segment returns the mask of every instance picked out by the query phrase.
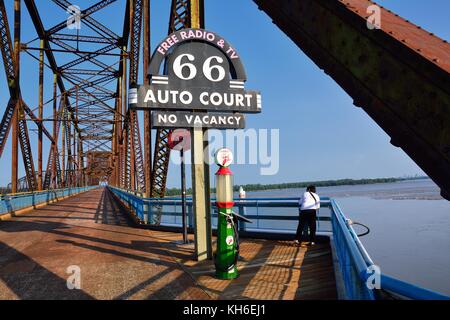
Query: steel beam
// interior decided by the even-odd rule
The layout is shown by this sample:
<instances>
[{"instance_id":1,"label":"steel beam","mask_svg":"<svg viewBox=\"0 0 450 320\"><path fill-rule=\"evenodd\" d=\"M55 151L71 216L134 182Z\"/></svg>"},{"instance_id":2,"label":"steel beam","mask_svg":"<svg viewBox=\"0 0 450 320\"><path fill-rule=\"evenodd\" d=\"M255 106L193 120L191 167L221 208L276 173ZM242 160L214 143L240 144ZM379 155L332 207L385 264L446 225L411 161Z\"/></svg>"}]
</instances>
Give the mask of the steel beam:
<instances>
[{"instance_id":1,"label":"steel beam","mask_svg":"<svg viewBox=\"0 0 450 320\"><path fill-rule=\"evenodd\" d=\"M54 56L49 43L48 39L47 39L45 30L34 0L23 0L26 6L34 25L39 38L44 41L44 46L47 60L53 72L53 73L57 75L57 81L60 92L62 93L66 91L63 80ZM70 111L71 107L67 100L66 106Z\"/></svg>"},{"instance_id":2,"label":"steel beam","mask_svg":"<svg viewBox=\"0 0 450 320\"><path fill-rule=\"evenodd\" d=\"M23 0L26 6L34 25L39 38L44 40L44 47L47 49L51 49L50 45L46 36L46 33L41 19L37 8L34 0ZM58 67L54 56L51 50L45 50L47 60L52 69L53 73L57 75L57 81L60 92L66 92L65 88L64 83L61 77L60 78Z\"/></svg>"},{"instance_id":3,"label":"steel beam","mask_svg":"<svg viewBox=\"0 0 450 320\"><path fill-rule=\"evenodd\" d=\"M170 149L168 146L168 136L171 130L165 129L157 129L155 142L151 186L151 197L164 197L166 189L166 185L170 155ZM168 34L172 33L183 28L188 28L191 26L190 15L190 0L172 0L169 23ZM160 224L161 213L156 213L154 224Z\"/></svg>"},{"instance_id":4,"label":"steel beam","mask_svg":"<svg viewBox=\"0 0 450 320\"><path fill-rule=\"evenodd\" d=\"M145 175L142 154L142 147L140 142L139 123L137 113L135 110L128 110L126 114L129 114L127 127L130 132L129 135L129 144L127 149L127 153L130 152L127 158L129 157L129 169L126 171L130 173L129 180L133 190L145 191ZM142 23L142 10L143 12L142 0L132 0L130 4L130 49L129 56L130 60L129 77L129 86L132 87L137 85L139 64Z\"/></svg>"},{"instance_id":5,"label":"steel beam","mask_svg":"<svg viewBox=\"0 0 450 320\"><path fill-rule=\"evenodd\" d=\"M151 196L152 165L152 150L151 145L152 141L151 118L151 111L147 109L144 113L144 152L145 189L147 197ZM150 0L143 0L143 61L143 79L144 85L148 85L149 81L147 73L148 73L148 66L150 61L151 55L150 57L151 51L150 46L151 42L150 25L150 18L151 14L150 9Z\"/></svg>"},{"instance_id":6,"label":"steel beam","mask_svg":"<svg viewBox=\"0 0 450 320\"><path fill-rule=\"evenodd\" d=\"M39 61L39 76L38 103L39 107L38 118L41 124L41 125L38 129L38 174L37 187L38 191L41 191L43 187L42 164L43 158L42 154L43 152L42 147L43 149L43 133L42 129L43 125L42 121L43 119L43 106L44 84L44 52L40 50ZM45 45L41 39L40 43L41 49Z\"/></svg>"},{"instance_id":7,"label":"steel beam","mask_svg":"<svg viewBox=\"0 0 450 320\"><path fill-rule=\"evenodd\" d=\"M16 87L14 91L14 100L17 102L13 118L12 119L12 147L11 178L11 193L17 193L18 171L18 142L19 120L20 98L18 89L20 81L20 46L21 24L21 0L14 0L14 58L13 62L14 66L14 75Z\"/></svg>"},{"instance_id":8,"label":"steel beam","mask_svg":"<svg viewBox=\"0 0 450 320\"><path fill-rule=\"evenodd\" d=\"M11 126L14 120L13 118L15 115L17 106L17 100L10 98L9 100L0 125L0 157L2 155Z\"/></svg>"},{"instance_id":9,"label":"steel beam","mask_svg":"<svg viewBox=\"0 0 450 320\"><path fill-rule=\"evenodd\" d=\"M1 50L4 64L4 68L7 76L8 85L11 89L10 81L14 81L15 76L13 56L13 47L11 41L11 35L5 5L3 0L0 0L0 32Z\"/></svg>"},{"instance_id":10,"label":"steel beam","mask_svg":"<svg viewBox=\"0 0 450 320\"><path fill-rule=\"evenodd\" d=\"M353 99L355 105L361 107L391 138L391 143L403 149L439 186L443 197L450 201L450 45L445 41L387 10L380 7L381 28L368 28L367 18L370 14L369 8L375 4L371 1L365 0L255 0L259 7L271 17L276 25L292 39L314 62L337 82Z\"/></svg>"},{"instance_id":11,"label":"steel beam","mask_svg":"<svg viewBox=\"0 0 450 320\"><path fill-rule=\"evenodd\" d=\"M5 68L4 68L11 98L2 119L0 131L0 157L2 153L11 127L11 124L17 103L21 98L20 85L19 80L16 76L15 61L20 52L13 49L6 10L3 0L0 0L0 30L1 40L0 47ZM26 106L26 104L21 104L25 109L25 111L36 124L51 141L52 137L43 125L33 113L31 109ZM20 24L15 23L15 28L20 28ZM20 50L20 46L16 49ZM20 15L15 18L20 18ZM17 39L15 41L17 44Z\"/></svg>"}]
</instances>

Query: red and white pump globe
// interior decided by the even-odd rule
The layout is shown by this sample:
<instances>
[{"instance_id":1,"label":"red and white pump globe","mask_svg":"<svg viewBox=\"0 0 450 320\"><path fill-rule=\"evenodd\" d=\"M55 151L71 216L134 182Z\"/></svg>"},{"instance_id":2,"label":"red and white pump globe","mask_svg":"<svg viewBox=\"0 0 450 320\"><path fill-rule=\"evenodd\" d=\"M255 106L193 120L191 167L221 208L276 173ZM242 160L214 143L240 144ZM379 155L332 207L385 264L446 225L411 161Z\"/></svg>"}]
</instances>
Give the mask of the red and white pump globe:
<instances>
[{"instance_id":1,"label":"red and white pump globe","mask_svg":"<svg viewBox=\"0 0 450 320\"><path fill-rule=\"evenodd\" d=\"M217 151L215 155L215 160L216 164L222 167L228 167L233 161L233 154L231 150L227 148L222 148Z\"/></svg>"}]
</instances>

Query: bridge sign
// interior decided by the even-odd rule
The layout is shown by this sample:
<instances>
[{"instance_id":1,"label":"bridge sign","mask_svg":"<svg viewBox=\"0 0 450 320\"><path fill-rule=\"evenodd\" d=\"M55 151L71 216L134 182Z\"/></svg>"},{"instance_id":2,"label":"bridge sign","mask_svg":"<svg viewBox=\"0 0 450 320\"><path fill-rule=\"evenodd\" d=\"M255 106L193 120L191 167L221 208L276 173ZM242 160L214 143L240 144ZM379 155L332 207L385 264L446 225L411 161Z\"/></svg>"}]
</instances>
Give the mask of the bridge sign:
<instances>
[{"instance_id":1,"label":"bridge sign","mask_svg":"<svg viewBox=\"0 0 450 320\"><path fill-rule=\"evenodd\" d=\"M140 86L130 90L130 107L138 109L146 109L159 110L153 114L153 127L183 127L236 128L245 128L245 117L240 113L261 113L261 96L259 92L245 90L246 75L240 57L234 48L220 36L212 32L201 29L183 29L168 36L156 49L149 66L150 85ZM198 112L203 110L216 112L193 114L194 110ZM167 72L160 72L163 68Z\"/></svg>"},{"instance_id":2,"label":"bridge sign","mask_svg":"<svg viewBox=\"0 0 450 320\"><path fill-rule=\"evenodd\" d=\"M173 112L161 111L154 111L152 114L152 126L156 128L183 128L200 127L205 128L228 129L241 129L245 128L245 119L243 114L237 113L221 113L211 112L207 113L189 112L185 112L177 111Z\"/></svg>"}]
</instances>

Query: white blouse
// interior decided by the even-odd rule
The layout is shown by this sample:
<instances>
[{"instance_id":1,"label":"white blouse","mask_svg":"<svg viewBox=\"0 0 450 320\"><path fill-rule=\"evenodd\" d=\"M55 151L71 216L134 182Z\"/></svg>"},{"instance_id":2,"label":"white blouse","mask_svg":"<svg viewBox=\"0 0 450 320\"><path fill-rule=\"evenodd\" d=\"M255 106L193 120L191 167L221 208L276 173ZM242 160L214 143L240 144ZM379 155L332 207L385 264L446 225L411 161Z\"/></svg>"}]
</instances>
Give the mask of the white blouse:
<instances>
[{"instance_id":1,"label":"white blouse","mask_svg":"<svg viewBox=\"0 0 450 320\"><path fill-rule=\"evenodd\" d=\"M316 210L320 208L320 197L315 193L311 192L305 192L299 200L299 204L300 210L312 210L316 209Z\"/></svg>"}]
</instances>

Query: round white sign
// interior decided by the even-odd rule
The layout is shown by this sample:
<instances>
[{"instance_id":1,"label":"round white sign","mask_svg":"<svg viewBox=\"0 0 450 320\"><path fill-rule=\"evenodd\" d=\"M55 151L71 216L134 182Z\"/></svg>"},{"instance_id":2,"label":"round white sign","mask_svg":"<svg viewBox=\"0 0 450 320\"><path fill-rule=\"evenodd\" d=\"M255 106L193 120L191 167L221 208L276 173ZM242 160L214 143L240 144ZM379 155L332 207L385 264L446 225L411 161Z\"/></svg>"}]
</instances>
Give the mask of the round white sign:
<instances>
[{"instance_id":1,"label":"round white sign","mask_svg":"<svg viewBox=\"0 0 450 320\"><path fill-rule=\"evenodd\" d=\"M231 236L227 236L226 238L226 241L227 245L232 245L234 243L234 239L233 236L229 235Z\"/></svg>"},{"instance_id":2,"label":"round white sign","mask_svg":"<svg viewBox=\"0 0 450 320\"><path fill-rule=\"evenodd\" d=\"M228 167L233 161L233 155L230 149L226 148L222 148L217 151L215 157L216 164L223 167Z\"/></svg>"},{"instance_id":3,"label":"round white sign","mask_svg":"<svg viewBox=\"0 0 450 320\"><path fill-rule=\"evenodd\" d=\"M176 150L181 151L179 150L188 151L191 147L191 138L189 130L183 129L175 129L175 130L170 133L169 132L168 140L168 144L170 149Z\"/></svg>"}]
</instances>

